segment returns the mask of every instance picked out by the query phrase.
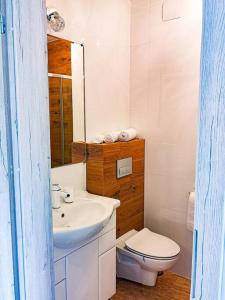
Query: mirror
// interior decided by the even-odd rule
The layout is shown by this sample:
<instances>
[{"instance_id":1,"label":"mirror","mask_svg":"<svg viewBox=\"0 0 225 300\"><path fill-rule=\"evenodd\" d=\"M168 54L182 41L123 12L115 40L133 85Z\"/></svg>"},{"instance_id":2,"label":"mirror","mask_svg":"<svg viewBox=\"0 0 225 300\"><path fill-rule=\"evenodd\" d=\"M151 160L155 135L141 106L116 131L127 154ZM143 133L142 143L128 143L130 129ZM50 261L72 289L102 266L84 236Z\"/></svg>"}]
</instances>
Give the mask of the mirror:
<instances>
[{"instance_id":1,"label":"mirror","mask_svg":"<svg viewBox=\"0 0 225 300\"><path fill-rule=\"evenodd\" d=\"M69 164L84 162L86 157L86 148L85 117L85 90L84 45L50 35L48 35L48 71L49 93L50 130L51 148L51 167L57 167Z\"/></svg>"}]
</instances>

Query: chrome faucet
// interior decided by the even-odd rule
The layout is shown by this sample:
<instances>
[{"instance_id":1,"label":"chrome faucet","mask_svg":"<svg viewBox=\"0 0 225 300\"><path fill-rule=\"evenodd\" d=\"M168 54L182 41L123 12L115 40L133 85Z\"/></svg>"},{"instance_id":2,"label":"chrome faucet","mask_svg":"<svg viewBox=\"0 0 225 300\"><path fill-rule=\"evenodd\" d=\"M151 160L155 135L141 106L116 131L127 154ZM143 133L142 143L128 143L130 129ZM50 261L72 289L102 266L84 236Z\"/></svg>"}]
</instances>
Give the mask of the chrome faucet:
<instances>
[{"instance_id":1,"label":"chrome faucet","mask_svg":"<svg viewBox=\"0 0 225 300\"><path fill-rule=\"evenodd\" d=\"M71 194L63 190L61 186L58 184L52 184L52 208L57 209L61 207L61 198L63 198L63 200L65 203L69 203L73 202L73 199L71 198Z\"/></svg>"}]
</instances>

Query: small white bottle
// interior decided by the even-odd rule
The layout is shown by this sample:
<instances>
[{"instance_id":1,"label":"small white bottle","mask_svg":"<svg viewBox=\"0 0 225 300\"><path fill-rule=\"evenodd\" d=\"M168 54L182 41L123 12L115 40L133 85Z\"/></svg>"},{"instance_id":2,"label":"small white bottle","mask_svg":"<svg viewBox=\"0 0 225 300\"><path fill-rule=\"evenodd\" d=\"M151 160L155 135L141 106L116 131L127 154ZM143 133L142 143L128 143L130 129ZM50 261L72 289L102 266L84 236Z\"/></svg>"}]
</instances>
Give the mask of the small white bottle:
<instances>
[{"instance_id":1,"label":"small white bottle","mask_svg":"<svg viewBox=\"0 0 225 300\"><path fill-rule=\"evenodd\" d=\"M60 184L53 184L52 187L52 208L55 209L59 209L61 207L60 194L61 189L59 185Z\"/></svg>"}]
</instances>

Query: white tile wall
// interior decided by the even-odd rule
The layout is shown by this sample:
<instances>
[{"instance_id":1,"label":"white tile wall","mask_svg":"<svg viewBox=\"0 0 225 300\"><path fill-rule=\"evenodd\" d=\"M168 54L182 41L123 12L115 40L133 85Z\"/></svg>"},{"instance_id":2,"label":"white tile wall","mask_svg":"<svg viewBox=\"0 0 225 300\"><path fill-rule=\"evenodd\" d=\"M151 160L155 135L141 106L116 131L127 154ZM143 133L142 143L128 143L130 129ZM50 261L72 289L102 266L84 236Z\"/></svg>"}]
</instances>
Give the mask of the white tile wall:
<instances>
[{"instance_id":1,"label":"white tile wall","mask_svg":"<svg viewBox=\"0 0 225 300\"><path fill-rule=\"evenodd\" d=\"M95 135L109 131L125 128L129 126L130 69L130 7L131 5L129 0L63 0L47 0L47 6L57 8L59 12L65 20L66 24L64 31L57 34L57 36L79 42L85 42L86 60L86 97L87 129L87 139L92 139ZM79 182L81 189L85 183L84 171L85 165L78 166L62 167L58 171L52 170L53 178L59 180L59 175L63 179L65 174L73 180L76 187ZM53 31L49 33L56 35ZM79 179L82 175L82 180Z\"/></svg>"},{"instance_id":2,"label":"white tile wall","mask_svg":"<svg viewBox=\"0 0 225 300\"><path fill-rule=\"evenodd\" d=\"M130 7L131 5L129 0L66 0L47 0L47 7L56 7L67 23L63 32L58 33L57 36L80 42L84 41L86 54L86 72L87 114L87 137L91 138L97 134L108 131L123 128L129 126L129 110L130 66Z\"/></svg>"},{"instance_id":3,"label":"white tile wall","mask_svg":"<svg viewBox=\"0 0 225 300\"><path fill-rule=\"evenodd\" d=\"M201 21L201 0L182 0L182 9L178 20L162 22L162 0L69 0L48 0L46 5L57 7L66 21L66 29L58 35L76 41L85 41L86 49L87 99L87 133L89 140L99 133L122 128L131 125L137 128L141 135L146 138L145 219L146 226L177 241L182 246L182 253L181 258L174 270L181 275L190 276L191 264L192 234L186 230L186 220L188 192L192 190L194 185L196 136L196 126L198 97ZM54 181L70 182L74 180L74 185L79 188L85 187L85 176L84 167L76 165L53 170L53 177Z\"/></svg>"},{"instance_id":4,"label":"white tile wall","mask_svg":"<svg viewBox=\"0 0 225 300\"><path fill-rule=\"evenodd\" d=\"M132 0L131 15L131 102L130 106L131 118L131 125L137 128L140 133L146 138L146 165L145 194L145 224L154 231L169 236L178 242L182 248L181 258L173 270L181 275L190 276L191 268L192 235L186 228L186 220L188 192L193 190L195 178L196 123L197 119L199 82L200 43L201 39L201 0L182 0L182 6L181 17L174 21L162 22L162 0Z\"/></svg>"},{"instance_id":5,"label":"white tile wall","mask_svg":"<svg viewBox=\"0 0 225 300\"><path fill-rule=\"evenodd\" d=\"M67 186L72 187L76 190L81 190L85 191L86 189L86 164L82 163L77 163L79 164L73 164L65 166L54 168L52 168L51 173L51 179L52 183L56 184L56 183L61 185L63 187Z\"/></svg>"}]
</instances>

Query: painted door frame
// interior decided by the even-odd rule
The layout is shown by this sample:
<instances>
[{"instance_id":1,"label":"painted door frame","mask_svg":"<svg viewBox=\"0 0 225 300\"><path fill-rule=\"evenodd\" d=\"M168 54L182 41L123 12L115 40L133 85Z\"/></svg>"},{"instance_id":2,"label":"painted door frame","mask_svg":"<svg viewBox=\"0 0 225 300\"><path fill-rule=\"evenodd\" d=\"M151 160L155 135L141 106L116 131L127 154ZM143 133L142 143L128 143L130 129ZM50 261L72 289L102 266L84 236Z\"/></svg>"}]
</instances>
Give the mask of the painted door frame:
<instances>
[{"instance_id":1,"label":"painted door frame","mask_svg":"<svg viewBox=\"0 0 225 300\"><path fill-rule=\"evenodd\" d=\"M0 0L1 13L5 20L1 19L0 78L1 91L0 106L0 202L2 206L0 212L0 299L9 300L49 300L54 298L53 244L50 187L50 146L49 123L48 86L47 68L46 15L45 1L39 0Z\"/></svg>"},{"instance_id":2,"label":"painted door frame","mask_svg":"<svg viewBox=\"0 0 225 300\"><path fill-rule=\"evenodd\" d=\"M202 42L201 65L200 103L199 124L199 132L198 145L196 186L197 190L197 202L195 214L195 224L193 254L193 262L192 285L191 299L202 300L225 300L225 262L224 258L225 250L225 146L225 0L203 0L203 29Z\"/></svg>"},{"instance_id":3,"label":"painted door frame","mask_svg":"<svg viewBox=\"0 0 225 300\"><path fill-rule=\"evenodd\" d=\"M6 32L1 35L0 68L0 199L1 206L0 215L0 272L4 274L0 279L0 294L3 299L12 300L16 299L27 300L47 300L54 299L53 270L53 254L50 191L50 155L47 76L46 24L45 0L0 0L1 13L6 17ZM225 174L225 58L225 0L204 0L201 78L201 85L197 174L196 186L197 190L197 198L194 240L192 286L191 299L220 300L225 299L225 262L224 258L225 246L225 186L224 182Z\"/></svg>"},{"instance_id":4,"label":"painted door frame","mask_svg":"<svg viewBox=\"0 0 225 300\"><path fill-rule=\"evenodd\" d=\"M4 36L0 35L0 81L0 202L1 204L0 215L0 274L4 274L4 276L0 276L0 298L4 299L13 300L16 292L17 280L16 270L14 267L14 262L13 253L17 251L14 249L15 227L16 229L15 223L11 222L11 215L13 215L13 184L12 175L9 167L12 163L10 132L10 119L7 117L9 108L6 99L8 98L5 79L3 70L4 52L2 47L4 38ZM0 15L2 15L4 9L2 3L0 5Z\"/></svg>"}]
</instances>

